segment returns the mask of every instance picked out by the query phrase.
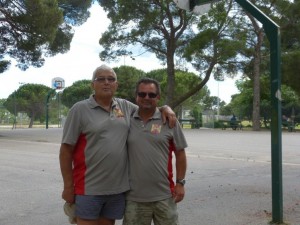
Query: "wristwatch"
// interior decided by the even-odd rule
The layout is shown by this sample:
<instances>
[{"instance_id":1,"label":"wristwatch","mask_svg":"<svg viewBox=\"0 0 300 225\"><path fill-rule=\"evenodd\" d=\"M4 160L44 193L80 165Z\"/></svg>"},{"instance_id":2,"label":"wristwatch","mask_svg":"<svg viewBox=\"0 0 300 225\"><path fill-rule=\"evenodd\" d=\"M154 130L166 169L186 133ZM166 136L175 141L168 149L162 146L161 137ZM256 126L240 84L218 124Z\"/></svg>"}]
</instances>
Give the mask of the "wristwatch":
<instances>
[{"instance_id":1,"label":"wristwatch","mask_svg":"<svg viewBox=\"0 0 300 225\"><path fill-rule=\"evenodd\" d=\"M177 179L176 182L177 183L182 184L180 185L184 186L186 182L185 179Z\"/></svg>"}]
</instances>

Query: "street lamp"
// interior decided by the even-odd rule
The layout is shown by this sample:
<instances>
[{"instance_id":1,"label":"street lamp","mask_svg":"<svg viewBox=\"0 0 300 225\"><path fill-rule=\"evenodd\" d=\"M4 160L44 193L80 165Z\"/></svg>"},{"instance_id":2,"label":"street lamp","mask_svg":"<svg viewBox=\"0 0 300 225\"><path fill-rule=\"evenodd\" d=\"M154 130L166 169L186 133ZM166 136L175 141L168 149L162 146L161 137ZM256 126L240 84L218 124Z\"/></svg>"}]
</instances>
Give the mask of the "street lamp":
<instances>
[{"instance_id":1,"label":"street lamp","mask_svg":"<svg viewBox=\"0 0 300 225\"><path fill-rule=\"evenodd\" d=\"M218 65L216 65L216 68L214 72L214 78L217 82L217 120L219 120L220 110L220 105L219 90L219 83L220 81L224 81L224 76L221 70L221 67Z\"/></svg>"},{"instance_id":2,"label":"street lamp","mask_svg":"<svg viewBox=\"0 0 300 225\"><path fill-rule=\"evenodd\" d=\"M14 91L14 116L13 125L12 129L16 129L16 119L17 121L16 114L16 91Z\"/></svg>"}]
</instances>

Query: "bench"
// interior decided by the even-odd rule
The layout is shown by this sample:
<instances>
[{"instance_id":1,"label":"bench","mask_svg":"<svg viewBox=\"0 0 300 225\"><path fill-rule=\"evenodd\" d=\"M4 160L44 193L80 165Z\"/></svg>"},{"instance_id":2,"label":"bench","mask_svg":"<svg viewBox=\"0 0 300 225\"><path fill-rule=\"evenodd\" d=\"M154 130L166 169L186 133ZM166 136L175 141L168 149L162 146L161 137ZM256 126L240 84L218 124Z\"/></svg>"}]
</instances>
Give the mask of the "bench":
<instances>
[{"instance_id":1,"label":"bench","mask_svg":"<svg viewBox=\"0 0 300 225\"><path fill-rule=\"evenodd\" d=\"M179 119L179 121L181 125L182 128L190 128L188 129L195 128L200 128L200 126L197 122L196 124L196 120L194 119Z\"/></svg>"},{"instance_id":2,"label":"bench","mask_svg":"<svg viewBox=\"0 0 300 225\"><path fill-rule=\"evenodd\" d=\"M287 128L288 130L288 132L292 132L295 131L295 127L298 125L292 121L282 121L282 126L283 128Z\"/></svg>"},{"instance_id":3,"label":"bench","mask_svg":"<svg viewBox=\"0 0 300 225\"><path fill-rule=\"evenodd\" d=\"M234 130L242 130L242 125L241 121L220 121L222 125L221 128L222 126L222 130L226 130L226 128L232 128Z\"/></svg>"}]
</instances>

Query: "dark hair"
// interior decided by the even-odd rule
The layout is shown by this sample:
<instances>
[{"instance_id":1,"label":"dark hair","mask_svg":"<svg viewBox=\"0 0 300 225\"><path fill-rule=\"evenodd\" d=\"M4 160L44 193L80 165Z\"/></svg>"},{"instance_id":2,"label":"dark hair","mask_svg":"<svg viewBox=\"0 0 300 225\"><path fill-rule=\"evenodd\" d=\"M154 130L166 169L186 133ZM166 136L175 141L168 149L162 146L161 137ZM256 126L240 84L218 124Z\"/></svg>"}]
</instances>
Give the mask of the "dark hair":
<instances>
[{"instance_id":1,"label":"dark hair","mask_svg":"<svg viewBox=\"0 0 300 225\"><path fill-rule=\"evenodd\" d=\"M158 81L154 79L146 77L144 78L142 78L137 82L135 90L135 95L137 96L139 85L143 83L144 84L154 84L156 87L156 94L160 95L161 93L160 85Z\"/></svg>"}]
</instances>

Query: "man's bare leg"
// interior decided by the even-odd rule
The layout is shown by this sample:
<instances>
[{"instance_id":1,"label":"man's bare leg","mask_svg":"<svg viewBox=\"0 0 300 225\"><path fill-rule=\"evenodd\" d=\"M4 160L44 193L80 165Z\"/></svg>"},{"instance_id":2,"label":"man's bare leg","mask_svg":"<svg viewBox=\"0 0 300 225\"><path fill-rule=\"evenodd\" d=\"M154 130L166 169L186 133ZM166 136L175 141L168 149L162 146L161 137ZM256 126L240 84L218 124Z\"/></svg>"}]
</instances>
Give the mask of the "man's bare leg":
<instances>
[{"instance_id":1,"label":"man's bare leg","mask_svg":"<svg viewBox=\"0 0 300 225\"><path fill-rule=\"evenodd\" d=\"M115 224L115 220L104 218L103 217L98 219L99 220L90 220L82 219L77 217L77 225L113 225Z\"/></svg>"}]
</instances>

